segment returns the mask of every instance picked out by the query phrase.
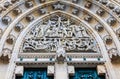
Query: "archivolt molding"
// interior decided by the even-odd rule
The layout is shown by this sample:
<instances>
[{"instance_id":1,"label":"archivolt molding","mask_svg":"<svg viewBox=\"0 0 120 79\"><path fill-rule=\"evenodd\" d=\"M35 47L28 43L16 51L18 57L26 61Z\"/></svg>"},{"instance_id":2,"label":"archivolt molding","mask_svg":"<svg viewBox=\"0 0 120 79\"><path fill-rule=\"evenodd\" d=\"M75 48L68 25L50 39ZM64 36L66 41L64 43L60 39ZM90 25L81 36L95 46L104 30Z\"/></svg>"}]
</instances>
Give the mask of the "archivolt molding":
<instances>
[{"instance_id":1,"label":"archivolt molding","mask_svg":"<svg viewBox=\"0 0 120 79\"><path fill-rule=\"evenodd\" d=\"M49 17L43 18L42 21L35 22L35 25L30 26L33 27L26 35L24 38L24 40L22 46L22 52L28 52L26 53L35 52L46 52L48 53L55 52L58 46L61 45L65 48L66 52L79 52L100 53L99 51L97 42L93 39L95 39L95 36L94 38L88 29L90 28L86 28L85 25L81 24L80 20L79 22L73 18L70 18L71 16L66 15L60 12L57 12L57 13L49 15ZM85 40L87 41L82 41Z\"/></svg>"},{"instance_id":2,"label":"archivolt molding","mask_svg":"<svg viewBox=\"0 0 120 79\"><path fill-rule=\"evenodd\" d=\"M86 28L90 31L91 35L94 37L94 39L99 40L99 39L96 39L97 35L94 35L95 33L93 33L93 28L91 28L91 26L88 24L86 22L77 17L76 16L69 13L67 13L63 11L55 11L50 13L50 14L46 14L33 21L32 23L29 24L21 33L19 36L19 37L18 37L19 39L23 39L23 40L21 40L21 42L20 41L18 42L19 43L19 45L17 44L18 46L17 46L17 50L16 50L16 48L15 48L16 46L14 46L14 48L16 51L20 51L20 48L25 36L26 36L27 33L29 32L29 30L31 30L34 27L35 24L39 23L39 21L41 21L43 17L43 18L48 16L48 17L51 16L52 14L56 14L59 13L59 14L62 13L62 14L66 14L66 16L71 16L74 17L80 20L81 23L85 24L86 26L89 26L89 28L87 27ZM23 35L21 36L22 38L19 38L20 37L20 35ZM17 41L19 40L17 39ZM96 33L98 34L97 32ZM24 31L24 33L23 32ZM98 45L100 45L98 44ZM100 38L101 39L101 38ZM100 41L99 41L100 42ZM17 43L17 42L16 43ZM98 43L98 42L97 42ZM100 47L100 46L99 47Z\"/></svg>"},{"instance_id":3,"label":"archivolt molding","mask_svg":"<svg viewBox=\"0 0 120 79\"><path fill-rule=\"evenodd\" d=\"M9 70L8 71L8 73L6 77L10 77L10 75L12 75L12 73L10 73L10 71L14 71L15 64L13 63L15 59L16 61L18 54L19 53L15 53L19 51L22 40L20 39L23 39L28 31L33 27L30 26L35 24L33 23L35 23L46 16L49 16L51 14L47 14L41 17L36 20L35 20L28 26L22 31L17 40L14 47L12 55L10 62L10 65L8 69L11 69ZM91 34L95 36L93 37L95 37L98 42L99 40L99 44L101 48L101 52L102 52L104 57L106 61L109 61L109 58L107 54L106 48L104 46L103 40L100 38L97 32L92 29L94 28L90 28L92 27L84 21L79 19L78 17L70 14L63 11L58 11L50 13L52 14L58 12L59 12L70 15L73 17L75 17L75 18L80 20L82 23L86 24L86 26L88 26L92 33ZM7 79L9 78L5 78Z\"/></svg>"},{"instance_id":4,"label":"archivolt molding","mask_svg":"<svg viewBox=\"0 0 120 79\"><path fill-rule=\"evenodd\" d=\"M75 13L72 14L68 13L64 12L66 11L60 11L50 12L47 14L43 15L30 23L30 25L26 24L26 27L22 30L24 31L21 31L20 35L17 36L16 39L15 45L13 47L13 51L8 70L7 74L6 79L12 78L13 73L11 72L14 71L14 67L15 67L14 61L16 60L18 55L18 51L19 51L22 40L20 39L23 39L25 35L32 27L29 27L40 18L44 17L53 13L58 12L64 13L69 15L78 19L83 23L87 25L96 39L99 43L99 47L101 47L102 53L106 61L108 61L108 69L110 72L110 75L112 75L114 79L115 78L117 79L114 74L111 74L114 70L112 70L112 66L111 66L107 51L108 48L107 47L110 47L108 46L107 46L107 44L105 48L105 44L103 41L103 37L105 36L101 36L99 32L98 34L93 28L93 25L91 23L87 22L84 21L83 18L78 18L81 16L75 16L79 14L76 14L77 9L82 9L78 11L82 11L87 13L85 14L89 13L89 15L93 17L96 20L102 25L104 26L106 33L106 35L110 35L112 39L114 42L112 46L110 46L112 48L116 48L117 46L117 49L120 53L120 46L117 44L120 44L120 43L113 29L111 28L110 27L106 22L105 24L105 20L104 20L96 14L88 9L85 8L77 4L72 3L68 1L59 1L64 4L71 5L74 7L75 5ZM1 52L0 55L2 55L2 48L3 48L5 44L4 44L8 36L9 35L16 24L16 23L21 22L23 22L23 18L24 20L26 16L32 13L34 13L34 11L35 11L39 8L41 7L42 8L56 2L57 1L51 1L38 5L34 6L34 7L29 9L25 12L24 12L17 17L12 18L13 22L8 26L10 27L7 27L8 25L1 24L4 26L6 26L4 29L3 27L4 32L0 42L0 49L1 47L0 52ZM118 18L114 16L114 19L115 17L118 21L119 20ZM4 16L6 16L2 14L2 18ZM13 6L12 9L10 9L10 11L14 8ZM8 14L11 12L7 11L10 12L6 15L10 15ZM8 7L10 8L12 7ZM70 12L69 10L68 12Z\"/></svg>"},{"instance_id":5,"label":"archivolt molding","mask_svg":"<svg viewBox=\"0 0 120 79\"><path fill-rule=\"evenodd\" d=\"M10 26L7 28L4 34L3 34L3 37L1 38L2 43L1 43L1 49L3 46L4 45L4 42L3 41L6 41L4 39L6 39L6 37L10 33L11 30L17 22L19 22L22 18L31 13L30 12L37 10L37 8L39 8L40 6L44 6L46 4L47 5L50 4L51 2L49 2L42 5L38 5L38 6L36 6L30 9L30 10L22 14L18 18L14 20L15 21L10 24ZM98 21L100 21L101 22L101 24L104 24L107 29L109 28L110 31L107 32L110 32L110 35L112 36L112 38L115 38L113 39L119 51L120 49L118 45L119 43L118 39L117 39L117 37L116 37L115 33L112 31L112 29L107 25L107 23L104 23L104 21L100 17L96 15L95 14L87 9L82 7L80 7L77 5L76 4L72 4L73 6L76 6L83 9L82 10L84 10L87 11L88 13L91 13L93 15L93 17L95 16L97 20L97 18L99 18ZM70 2L65 1L65 3L71 4ZM53 0L52 3L55 3ZM63 2L64 3L64 2ZM101 21L102 21L102 22ZM107 26L107 27L106 26Z\"/></svg>"}]
</instances>

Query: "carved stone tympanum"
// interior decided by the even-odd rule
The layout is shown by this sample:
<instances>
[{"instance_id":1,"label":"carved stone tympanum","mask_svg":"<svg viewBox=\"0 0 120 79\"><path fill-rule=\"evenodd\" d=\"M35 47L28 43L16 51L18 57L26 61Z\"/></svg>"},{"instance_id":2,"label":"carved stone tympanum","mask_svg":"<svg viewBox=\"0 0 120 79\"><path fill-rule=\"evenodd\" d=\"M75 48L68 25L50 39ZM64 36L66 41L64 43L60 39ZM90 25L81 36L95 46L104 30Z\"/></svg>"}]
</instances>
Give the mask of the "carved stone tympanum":
<instances>
[{"instance_id":1,"label":"carved stone tympanum","mask_svg":"<svg viewBox=\"0 0 120 79\"><path fill-rule=\"evenodd\" d=\"M63 16L65 15L52 15L49 19L39 22L39 24L34 25L34 29L33 27L26 36L23 44L23 48L22 48L24 52L47 52L45 51L50 52L56 52L57 48L58 45L61 44L67 53L68 52L81 52L79 51L84 52L97 52L97 48L95 40L92 39L87 30L84 26L85 25L80 24L76 24L72 23L75 21L68 19L70 18Z\"/></svg>"}]
</instances>

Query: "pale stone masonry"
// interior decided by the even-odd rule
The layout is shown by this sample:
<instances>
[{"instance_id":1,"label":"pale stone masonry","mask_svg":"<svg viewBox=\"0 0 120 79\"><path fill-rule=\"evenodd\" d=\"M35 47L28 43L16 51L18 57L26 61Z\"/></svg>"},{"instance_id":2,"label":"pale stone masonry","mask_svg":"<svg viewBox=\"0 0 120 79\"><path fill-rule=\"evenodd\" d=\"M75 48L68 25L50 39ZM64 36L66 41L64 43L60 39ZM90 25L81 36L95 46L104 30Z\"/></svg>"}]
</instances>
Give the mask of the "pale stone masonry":
<instances>
[{"instance_id":1,"label":"pale stone masonry","mask_svg":"<svg viewBox=\"0 0 120 79\"><path fill-rule=\"evenodd\" d=\"M90 78L97 79L120 79L120 0L0 0L0 79L58 79L83 79L81 78L90 79Z\"/></svg>"}]
</instances>

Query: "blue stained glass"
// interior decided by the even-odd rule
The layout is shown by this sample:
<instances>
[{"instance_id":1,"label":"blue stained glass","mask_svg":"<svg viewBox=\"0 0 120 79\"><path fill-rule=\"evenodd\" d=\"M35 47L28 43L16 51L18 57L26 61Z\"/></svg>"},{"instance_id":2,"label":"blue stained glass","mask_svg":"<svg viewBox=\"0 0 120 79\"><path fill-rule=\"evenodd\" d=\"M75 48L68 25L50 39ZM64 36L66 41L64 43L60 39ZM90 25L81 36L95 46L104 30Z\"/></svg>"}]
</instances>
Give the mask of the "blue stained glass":
<instances>
[{"instance_id":1,"label":"blue stained glass","mask_svg":"<svg viewBox=\"0 0 120 79\"><path fill-rule=\"evenodd\" d=\"M45 68L28 68L30 69L26 68L28 69L24 69L24 75L22 77L18 76L17 75L16 79L53 79L53 76L47 76L47 69Z\"/></svg>"},{"instance_id":2,"label":"blue stained glass","mask_svg":"<svg viewBox=\"0 0 120 79\"><path fill-rule=\"evenodd\" d=\"M105 79L105 78L104 74L103 76L98 76L96 69L92 68L94 69L90 68L76 68L75 71L75 75L74 76L70 76L70 79Z\"/></svg>"}]
</instances>

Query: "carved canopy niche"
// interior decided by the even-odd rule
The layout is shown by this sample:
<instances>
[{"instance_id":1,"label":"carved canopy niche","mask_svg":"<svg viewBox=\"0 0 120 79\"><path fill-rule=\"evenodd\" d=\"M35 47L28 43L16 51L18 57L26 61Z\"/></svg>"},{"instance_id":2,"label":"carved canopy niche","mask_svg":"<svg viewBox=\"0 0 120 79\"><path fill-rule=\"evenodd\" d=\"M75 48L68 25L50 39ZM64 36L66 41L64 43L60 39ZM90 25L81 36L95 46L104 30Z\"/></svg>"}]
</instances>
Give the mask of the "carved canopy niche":
<instances>
[{"instance_id":1,"label":"carved canopy niche","mask_svg":"<svg viewBox=\"0 0 120 79\"><path fill-rule=\"evenodd\" d=\"M38 22L27 34L24 39L22 46L22 52L26 53L29 52L31 53L32 52L38 53L43 52L48 52L46 53L52 52L56 52L57 47L60 45L62 45L64 48L66 52L80 52L85 53L87 52L92 53L96 53L98 52L98 48L97 43L94 38L90 33L86 27L85 29L85 25L83 25L79 20L79 22L77 21L73 18L60 14L53 14L46 18L42 19L42 21Z\"/></svg>"}]
</instances>

